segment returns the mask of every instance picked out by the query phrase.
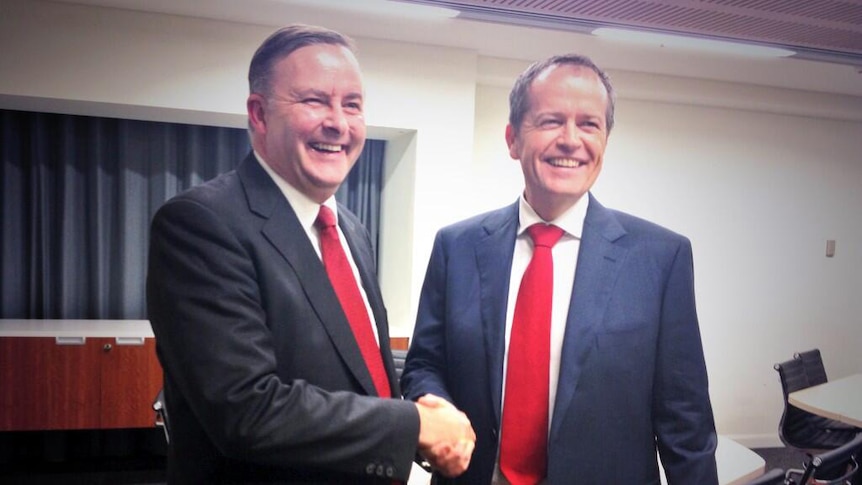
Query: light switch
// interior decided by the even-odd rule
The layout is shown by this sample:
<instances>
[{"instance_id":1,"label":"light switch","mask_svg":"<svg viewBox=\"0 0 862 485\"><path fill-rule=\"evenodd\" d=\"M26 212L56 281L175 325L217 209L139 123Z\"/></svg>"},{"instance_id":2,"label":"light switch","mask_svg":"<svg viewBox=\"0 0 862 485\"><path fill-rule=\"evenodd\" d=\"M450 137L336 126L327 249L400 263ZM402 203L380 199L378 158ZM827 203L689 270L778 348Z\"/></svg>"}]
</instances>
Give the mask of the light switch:
<instances>
[{"instance_id":1,"label":"light switch","mask_svg":"<svg viewBox=\"0 0 862 485\"><path fill-rule=\"evenodd\" d=\"M835 253L836 240L827 240L826 243L826 257L830 257L828 258L834 257Z\"/></svg>"}]
</instances>

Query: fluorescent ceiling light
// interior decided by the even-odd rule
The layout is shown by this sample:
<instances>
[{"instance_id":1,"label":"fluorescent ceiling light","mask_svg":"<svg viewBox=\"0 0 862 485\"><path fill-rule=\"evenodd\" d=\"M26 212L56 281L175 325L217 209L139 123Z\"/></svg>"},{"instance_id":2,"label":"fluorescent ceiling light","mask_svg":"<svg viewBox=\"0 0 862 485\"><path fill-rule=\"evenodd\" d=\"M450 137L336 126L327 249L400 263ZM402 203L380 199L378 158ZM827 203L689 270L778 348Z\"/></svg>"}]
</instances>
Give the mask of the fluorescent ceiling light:
<instances>
[{"instance_id":1,"label":"fluorescent ceiling light","mask_svg":"<svg viewBox=\"0 0 862 485\"><path fill-rule=\"evenodd\" d=\"M421 18L432 19L453 18L460 14L459 10L441 7L385 0L294 0L294 2L311 6L363 13L408 18Z\"/></svg>"},{"instance_id":2,"label":"fluorescent ceiling light","mask_svg":"<svg viewBox=\"0 0 862 485\"><path fill-rule=\"evenodd\" d=\"M622 41L663 47L741 55L759 57L787 57L797 53L793 50L754 44L747 44L696 37L690 37L645 31L628 30L615 28L600 27L592 31L593 34L603 38Z\"/></svg>"}]
</instances>

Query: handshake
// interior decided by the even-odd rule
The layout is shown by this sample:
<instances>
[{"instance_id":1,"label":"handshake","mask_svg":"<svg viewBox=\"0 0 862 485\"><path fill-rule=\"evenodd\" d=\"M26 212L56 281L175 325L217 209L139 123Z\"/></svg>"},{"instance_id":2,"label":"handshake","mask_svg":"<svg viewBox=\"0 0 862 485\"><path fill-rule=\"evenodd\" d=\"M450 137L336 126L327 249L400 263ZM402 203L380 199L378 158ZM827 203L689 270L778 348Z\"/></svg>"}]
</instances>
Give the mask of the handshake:
<instances>
[{"instance_id":1,"label":"handshake","mask_svg":"<svg viewBox=\"0 0 862 485\"><path fill-rule=\"evenodd\" d=\"M420 417L419 452L433 467L445 476L452 477L460 475L468 468L475 445L476 436L468 418L452 404L441 397L430 394L426 394L416 402Z\"/></svg>"}]
</instances>

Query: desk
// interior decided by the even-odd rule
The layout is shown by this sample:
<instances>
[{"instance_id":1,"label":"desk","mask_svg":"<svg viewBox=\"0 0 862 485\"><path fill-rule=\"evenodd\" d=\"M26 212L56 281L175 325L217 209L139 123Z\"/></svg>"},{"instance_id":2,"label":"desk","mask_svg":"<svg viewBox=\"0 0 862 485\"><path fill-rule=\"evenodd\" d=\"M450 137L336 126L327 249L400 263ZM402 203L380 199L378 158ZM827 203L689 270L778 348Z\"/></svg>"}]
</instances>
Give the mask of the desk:
<instances>
[{"instance_id":1,"label":"desk","mask_svg":"<svg viewBox=\"0 0 862 485\"><path fill-rule=\"evenodd\" d=\"M806 411L858 427L862 427L862 373L859 373L793 392L788 395L788 403Z\"/></svg>"}]
</instances>

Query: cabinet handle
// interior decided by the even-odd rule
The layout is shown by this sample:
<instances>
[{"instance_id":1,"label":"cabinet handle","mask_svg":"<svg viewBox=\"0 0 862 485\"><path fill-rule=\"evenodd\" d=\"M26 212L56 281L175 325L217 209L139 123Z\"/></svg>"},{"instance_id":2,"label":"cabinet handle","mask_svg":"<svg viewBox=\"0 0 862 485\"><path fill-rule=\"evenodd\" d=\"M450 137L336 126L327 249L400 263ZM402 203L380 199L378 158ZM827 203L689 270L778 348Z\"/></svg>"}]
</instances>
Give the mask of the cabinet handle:
<instances>
[{"instance_id":1,"label":"cabinet handle","mask_svg":"<svg viewBox=\"0 0 862 485\"><path fill-rule=\"evenodd\" d=\"M143 346L145 343L145 337L116 337L115 342L118 346L122 345Z\"/></svg>"},{"instance_id":2,"label":"cabinet handle","mask_svg":"<svg viewBox=\"0 0 862 485\"><path fill-rule=\"evenodd\" d=\"M106 344L104 344L103 349L104 352L108 352L112 350L112 344L108 343Z\"/></svg>"},{"instance_id":3,"label":"cabinet handle","mask_svg":"<svg viewBox=\"0 0 862 485\"><path fill-rule=\"evenodd\" d=\"M79 336L71 337L66 337L57 336L55 339L55 345L84 345L87 337L77 337Z\"/></svg>"}]
</instances>

